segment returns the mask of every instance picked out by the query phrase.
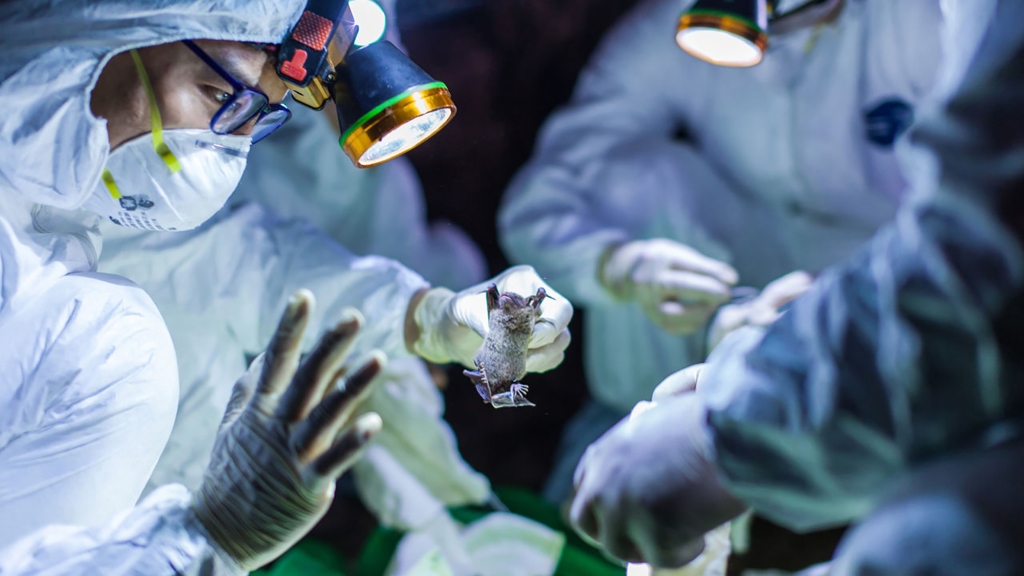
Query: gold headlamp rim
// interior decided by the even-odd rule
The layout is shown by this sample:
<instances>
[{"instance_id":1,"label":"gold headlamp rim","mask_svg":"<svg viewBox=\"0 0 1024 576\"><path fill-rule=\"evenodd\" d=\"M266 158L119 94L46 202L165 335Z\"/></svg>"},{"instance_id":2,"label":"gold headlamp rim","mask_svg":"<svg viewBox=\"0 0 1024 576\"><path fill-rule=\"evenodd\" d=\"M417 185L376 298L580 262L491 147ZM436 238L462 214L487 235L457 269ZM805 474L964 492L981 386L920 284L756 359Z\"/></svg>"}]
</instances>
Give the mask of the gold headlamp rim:
<instances>
[{"instance_id":1,"label":"gold headlamp rim","mask_svg":"<svg viewBox=\"0 0 1024 576\"><path fill-rule=\"evenodd\" d=\"M768 46L768 36L756 23L733 14L710 10L691 11L681 14L677 31L677 44L679 34L685 30L695 28L707 28L719 30L729 33L749 41L757 47L762 57ZM725 62L714 62L719 65L734 67L748 67L754 64L732 64ZM682 49L695 57L704 60L703 55L694 53L684 45L679 44Z\"/></svg>"},{"instance_id":2,"label":"gold headlamp rim","mask_svg":"<svg viewBox=\"0 0 1024 576\"><path fill-rule=\"evenodd\" d=\"M442 123L435 128L431 135L443 128L454 116L457 109L445 84L441 82L432 82L412 89L392 98L378 106L363 116L343 133L340 140L343 149L356 166L363 168L386 162L390 157L371 164L361 162L362 156L374 145L395 129L423 115L442 109L450 109L451 113ZM403 154L429 139L429 135L403 152Z\"/></svg>"}]
</instances>

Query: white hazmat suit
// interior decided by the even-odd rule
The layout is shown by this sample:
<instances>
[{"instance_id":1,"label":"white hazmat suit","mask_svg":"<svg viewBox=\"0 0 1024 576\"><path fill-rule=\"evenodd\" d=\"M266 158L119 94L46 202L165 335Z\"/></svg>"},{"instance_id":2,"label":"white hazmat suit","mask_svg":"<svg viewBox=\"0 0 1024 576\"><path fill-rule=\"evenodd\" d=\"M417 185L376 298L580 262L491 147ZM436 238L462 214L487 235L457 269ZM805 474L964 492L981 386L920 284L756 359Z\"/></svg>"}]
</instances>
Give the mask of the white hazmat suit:
<instances>
[{"instance_id":1,"label":"white hazmat suit","mask_svg":"<svg viewBox=\"0 0 1024 576\"><path fill-rule=\"evenodd\" d=\"M381 349L391 358L379 377L383 382L363 407L383 416L385 427L365 457L354 468L363 500L385 525L407 530L423 527L447 506L484 502L490 494L488 482L459 457L450 428L442 419L443 399L422 360L409 355L401 338L402 301L427 284L385 258L360 258L350 253L388 257L416 270L433 284L459 289L481 282L487 272L482 254L463 231L446 222L427 224L422 188L411 164L403 157L370 169L357 169L341 155L333 118L291 101L292 119L250 151L246 170L224 213L187 237L132 230L106 222L101 225L106 242L100 270L132 279L154 299L169 327L177 351L181 388L178 414L169 440L149 482L147 492L167 483L180 483L193 490L199 487L233 382L245 369L248 359L263 350L282 304L299 286L311 289L320 304L317 315L329 322L345 306L358 306L369 321L356 345L358 350ZM392 3L382 4L390 22L384 39L401 45ZM349 250L332 245L327 235ZM377 336L392 329L389 338ZM393 474L396 464L405 471Z\"/></svg>"},{"instance_id":2,"label":"white hazmat suit","mask_svg":"<svg viewBox=\"0 0 1024 576\"><path fill-rule=\"evenodd\" d=\"M301 13L302 2L181 0L162 3L160 12L133 2L94 3L82 1L3 3L0 7L0 106L0 287L0 519L0 548L39 527L52 523L103 524L122 513L129 515L113 529L90 531L53 527L0 558L0 574L40 573L55 566L69 573L112 573L129 558L157 573L172 574L216 555L187 513L191 496L179 487L168 487L132 510L171 429L177 397L177 374L173 348L165 326L151 300L140 289L122 279L94 273L101 245L95 215L76 210L94 189L109 153L106 123L90 114L90 92L109 57L124 50L190 38L215 38L257 42L278 42Z\"/></svg>"},{"instance_id":3,"label":"white hazmat suit","mask_svg":"<svg viewBox=\"0 0 1024 576\"><path fill-rule=\"evenodd\" d=\"M809 292L766 332L735 334L700 369L695 392L661 400L599 441L577 471L580 496L574 509L604 542L627 554L632 551L670 562L686 541L715 524L709 516L732 512L692 501L718 483L693 480L712 465L725 488L761 513L799 530L860 520L844 537L829 575L954 574L1017 575L1024 571L1024 496L1019 488L1024 466L1024 394L1020 356L1024 283L1024 220L1020 194L1024 179L1024 33L1024 4L1016 0L948 2L947 56L936 97L940 106L914 132L923 149L911 156L914 191L894 221L842 265L828 269ZM640 502L652 488L678 507L672 512ZM623 483L614 478L614 470L644 470ZM673 430L694 430L683 443Z\"/></svg>"},{"instance_id":4,"label":"white hazmat suit","mask_svg":"<svg viewBox=\"0 0 1024 576\"><path fill-rule=\"evenodd\" d=\"M178 382L168 330L147 295L121 278L94 273L100 250L97 217L76 209L93 194L117 196L99 180L110 153L105 122L90 114L90 96L100 72L114 53L186 39L214 39L266 43L278 42L300 15L302 3L220 2L164 2L161 6L69 2L3 4L0 9L0 41L8 54L0 68L0 100L7 114L0 120L0 187L0 287L0 320L4 427L0 452L5 471L25 471L4 484L4 528L16 537L44 524L50 524L0 552L0 573L210 573L256 566L276 556L326 510L335 479L380 425L380 417L367 414L339 437L331 427L343 425L357 393L345 388L322 395L343 356L340 352L358 318L329 331L318 354L312 354L294 378L301 334L317 335L323 316L339 317L338 302L329 300L326 313L308 320L313 297L304 291L276 306L286 309L265 371L251 370L231 398L243 401L223 421L210 467L196 499L182 486L165 486L131 509L172 424ZM340 258L354 270L345 289L366 299L372 318L362 340L390 350L415 349L417 354L437 362L457 361L469 365L487 330L486 301L480 285L456 294L442 287L427 291L425 281L396 262L380 258L356 259L314 230L315 242L287 232L295 248L316 254L327 266L303 268L309 283ZM541 372L557 366L569 341L570 304L561 297L543 306L527 352L527 369ZM233 329L266 342L272 329L267 305L254 310L235 310ZM531 291L547 287L529 267L518 267L492 279L502 290ZM214 211L234 186L224 173L211 174L200 209ZM210 279L227 277L241 264L230 254L211 249ZM171 202L189 198L185 176L205 178L182 156L187 174L173 179ZM225 282L221 294L191 294L229 310L231 290L248 288ZM273 243L245 236L262 250L252 256L258 264L276 265ZM197 156L210 154L208 132L198 129L194 146L174 151ZM278 277L256 281L285 284L300 278L285 264ZM376 369L351 374L346 382L365 387ZM156 100L147 88L152 118L154 144L159 126ZM271 236L280 229L269 223L252 232ZM136 186L159 185L153 175L136 181ZM141 81L147 83L141 63L135 58ZM179 142L188 130L171 129ZM55 526L64 521L86 526ZM240 217L260 218L243 210Z\"/></svg>"},{"instance_id":5,"label":"white hazmat suit","mask_svg":"<svg viewBox=\"0 0 1024 576\"><path fill-rule=\"evenodd\" d=\"M648 0L613 28L581 75L570 103L547 120L532 158L509 187L500 216L501 242L510 259L531 263L556 287L585 309L585 369L593 400L571 424L546 496L559 501L569 495L568 478L584 447L650 393L667 375L704 358L705 332L678 336L659 329L635 303L617 301L599 280L601 258L613 244L664 237L734 266L742 285L760 287L793 270L817 271L847 255L893 216L907 186L897 161L901 136L932 86L939 59L941 13L938 0L847 0L835 22L772 37L764 61L750 69L732 69L705 63L683 52L673 40L679 15L693 3L686 0Z\"/></svg>"}]
</instances>

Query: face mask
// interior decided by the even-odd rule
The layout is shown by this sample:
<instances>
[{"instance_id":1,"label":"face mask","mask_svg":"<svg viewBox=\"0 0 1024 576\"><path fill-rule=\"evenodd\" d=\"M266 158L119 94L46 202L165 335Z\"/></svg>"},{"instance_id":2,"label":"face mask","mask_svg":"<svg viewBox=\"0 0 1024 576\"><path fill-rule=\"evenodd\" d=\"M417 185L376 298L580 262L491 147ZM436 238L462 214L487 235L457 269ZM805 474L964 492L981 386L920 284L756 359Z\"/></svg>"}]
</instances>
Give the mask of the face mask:
<instances>
[{"instance_id":1,"label":"face mask","mask_svg":"<svg viewBox=\"0 0 1024 576\"><path fill-rule=\"evenodd\" d=\"M153 92L144 68L137 54L134 50L132 55L149 100L152 132L124 143L110 154L102 178L82 207L123 226L148 230L177 231L193 229L212 217L224 204L236 187L244 170L251 141L248 136L220 135L204 129L175 129L164 132Z\"/></svg>"}]
</instances>

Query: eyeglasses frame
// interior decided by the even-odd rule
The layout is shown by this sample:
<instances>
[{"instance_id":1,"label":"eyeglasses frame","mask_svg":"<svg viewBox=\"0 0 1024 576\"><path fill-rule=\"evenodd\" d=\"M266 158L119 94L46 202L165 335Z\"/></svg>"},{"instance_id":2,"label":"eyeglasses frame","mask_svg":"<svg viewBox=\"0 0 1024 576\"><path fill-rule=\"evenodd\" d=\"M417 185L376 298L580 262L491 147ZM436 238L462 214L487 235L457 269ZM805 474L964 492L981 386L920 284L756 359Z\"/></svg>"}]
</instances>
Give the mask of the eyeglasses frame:
<instances>
[{"instance_id":1,"label":"eyeglasses frame","mask_svg":"<svg viewBox=\"0 0 1024 576\"><path fill-rule=\"evenodd\" d=\"M191 40L181 41L200 59L223 79L231 85L233 92L230 99L223 103L220 108L211 119L210 126L211 131L218 134L227 134L231 132L222 132L215 129L218 120L226 109L247 93L263 99L264 105L257 109L234 130L238 129L255 119L255 124L271 113L282 111L286 114L283 120L264 133L252 139L252 143L254 144L270 135L291 118L291 111L282 104L271 104L266 94L255 88L246 85L238 80Z\"/></svg>"}]
</instances>

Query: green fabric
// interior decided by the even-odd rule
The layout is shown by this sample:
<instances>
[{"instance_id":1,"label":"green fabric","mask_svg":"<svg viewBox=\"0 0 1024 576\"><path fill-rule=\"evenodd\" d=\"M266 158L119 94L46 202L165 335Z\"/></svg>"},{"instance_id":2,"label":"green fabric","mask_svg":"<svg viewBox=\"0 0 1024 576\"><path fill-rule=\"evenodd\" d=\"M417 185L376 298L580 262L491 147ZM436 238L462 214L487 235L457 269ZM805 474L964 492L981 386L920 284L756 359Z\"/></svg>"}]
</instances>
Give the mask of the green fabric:
<instances>
[{"instance_id":1,"label":"green fabric","mask_svg":"<svg viewBox=\"0 0 1024 576\"><path fill-rule=\"evenodd\" d=\"M268 568L261 569L251 573L255 576L346 576L343 568L346 564L346 558L328 544L308 537L298 543Z\"/></svg>"},{"instance_id":2,"label":"green fabric","mask_svg":"<svg viewBox=\"0 0 1024 576\"><path fill-rule=\"evenodd\" d=\"M382 576L386 569L404 533L399 531L379 526L371 535L364 546L356 567L355 576Z\"/></svg>"},{"instance_id":3,"label":"green fabric","mask_svg":"<svg viewBox=\"0 0 1024 576\"><path fill-rule=\"evenodd\" d=\"M530 491L516 487L499 487L494 490L497 497L508 507L509 511L544 525L565 535L567 540L556 568L555 576L624 576L625 568L606 560L599 551L587 544L568 526L563 522L557 508ZM404 533L380 527L371 535L360 557L355 576L382 576ZM473 506L448 509L455 520L463 524L470 524L490 514L492 510Z\"/></svg>"}]
</instances>

